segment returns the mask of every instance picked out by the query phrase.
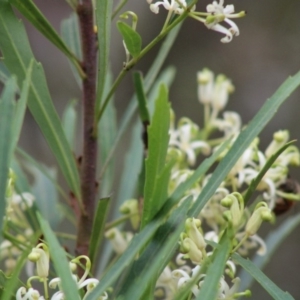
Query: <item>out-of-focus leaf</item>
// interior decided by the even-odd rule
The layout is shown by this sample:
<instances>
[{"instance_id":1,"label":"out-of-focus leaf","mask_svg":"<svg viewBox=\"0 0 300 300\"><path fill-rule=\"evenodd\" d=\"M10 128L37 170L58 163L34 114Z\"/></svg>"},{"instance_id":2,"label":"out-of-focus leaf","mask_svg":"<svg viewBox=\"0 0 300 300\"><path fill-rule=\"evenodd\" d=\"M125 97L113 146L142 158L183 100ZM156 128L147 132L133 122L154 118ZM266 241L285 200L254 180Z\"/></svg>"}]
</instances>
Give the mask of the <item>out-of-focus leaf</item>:
<instances>
[{"instance_id":1,"label":"out-of-focus leaf","mask_svg":"<svg viewBox=\"0 0 300 300\"><path fill-rule=\"evenodd\" d=\"M14 112L15 106L15 95L17 87L16 78L11 76L7 81L1 96L0 103L0 232L2 232L3 221L5 212L6 204L6 198L5 198L8 173L12 151L11 146L13 138L13 133L12 129ZM2 236L1 234L0 240Z\"/></svg>"},{"instance_id":2,"label":"out-of-focus leaf","mask_svg":"<svg viewBox=\"0 0 300 300\"><path fill-rule=\"evenodd\" d=\"M81 46L80 35L79 31L78 18L76 13L72 13L69 18L65 19L61 22L61 34L63 39L72 52L73 52L80 61L82 60L82 55ZM77 83L80 88L82 87L82 82L81 78L73 64L71 64L71 69Z\"/></svg>"},{"instance_id":3,"label":"out-of-focus leaf","mask_svg":"<svg viewBox=\"0 0 300 300\"><path fill-rule=\"evenodd\" d=\"M168 102L168 95L167 88L162 84L156 103L155 111L152 119L151 124L148 128L148 156L146 160L146 175L144 193L144 202L142 220L141 226L144 227L149 222L162 206L162 205L166 199L156 198L154 196L157 189L160 189L161 183L159 179L164 169L169 139L170 110L170 106Z\"/></svg>"},{"instance_id":4,"label":"out-of-focus leaf","mask_svg":"<svg viewBox=\"0 0 300 300\"><path fill-rule=\"evenodd\" d=\"M74 157L65 136L59 119L52 102L46 82L44 72L40 64L34 63L32 74L32 82L29 94L28 103L30 110L41 129L46 139L56 158L69 186L76 196L79 201L81 201L80 191L79 176ZM16 18L9 4L4 1L0 1L0 48L4 57L4 63L12 73L17 75L19 84L25 79L27 68L33 56L27 37L23 24Z\"/></svg>"},{"instance_id":5,"label":"out-of-focus leaf","mask_svg":"<svg viewBox=\"0 0 300 300\"><path fill-rule=\"evenodd\" d=\"M249 260L247 260L243 258L239 255L235 253L232 255L232 259L237 263L242 266L242 268L246 270L251 276L255 278L255 279L269 294L274 300L294 300L294 298L287 292L282 291L277 285L273 282L256 266Z\"/></svg>"},{"instance_id":6,"label":"out-of-focus leaf","mask_svg":"<svg viewBox=\"0 0 300 300\"><path fill-rule=\"evenodd\" d=\"M106 165L105 164L106 159L109 154L116 135L117 125L117 119L115 105L112 98L108 104L100 121L98 124L98 145L99 153L98 151L99 163L100 177L100 186L101 184L100 193L99 197L105 197L111 193L114 177L115 165L113 161ZM112 75L113 74L109 73L106 80L105 91L108 91L111 85L112 81Z\"/></svg>"},{"instance_id":7,"label":"out-of-focus leaf","mask_svg":"<svg viewBox=\"0 0 300 300\"><path fill-rule=\"evenodd\" d=\"M25 79L23 83L19 100L17 102L14 116L13 129L13 135L12 148L12 152L14 151L20 136L23 123L25 115L27 105L27 101L29 93L29 87L30 89L32 70L33 64L33 60L31 60L30 64L26 72Z\"/></svg>"},{"instance_id":8,"label":"out-of-focus leaf","mask_svg":"<svg viewBox=\"0 0 300 300\"><path fill-rule=\"evenodd\" d=\"M76 141L75 137L77 136L77 132L76 128L77 122L77 112L75 108L77 101L75 100L71 100L65 109L62 119L62 125L67 139L70 145L71 149L74 149L76 144L75 141Z\"/></svg>"},{"instance_id":9,"label":"out-of-focus leaf","mask_svg":"<svg viewBox=\"0 0 300 300\"><path fill-rule=\"evenodd\" d=\"M34 178L34 182L32 186L32 192L36 199L35 202L40 211L43 216L50 224L54 228L56 228L62 217L62 214L59 209L58 204L59 199L56 187L53 183L53 181L48 178L40 169L31 164L27 164L27 168ZM49 175L56 181L56 170L45 166L41 167L46 170Z\"/></svg>"},{"instance_id":10,"label":"out-of-focus leaf","mask_svg":"<svg viewBox=\"0 0 300 300\"><path fill-rule=\"evenodd\" d=\"M117 27L123 38L123 39L128 51L131 55L134 58L138 57L141 51L142 44L142 40L140 36L137 32L124 22L118 21L117 23Z\"/></svg>"},{"instance_id":11,"label":"out-of-focus leaf","mask_svg":"<svg viewBox=\"0 0 300 300\"><path fill-rule=\"evenodd\" d=\"M24 160L25 164L26 167L27 165L32 166L36 169L43 174L43 176L47 177L49 181L51 181L53 185L56 189L61 195L65 200L68 200L69 198L65 192L56 179L56 174L53 178L54 173L53 175L46 166L37 161L31 156L22 149L21 148L17 148L17 154Z\"/></svg>"},{"instance_id":12,"label":"out-of-focus leaf","mask_svg":"<svg viewBox=\"0 0 300 300\"><path fill-rule=\"evenodd\" d=\"M29 183L25 174L18 161L14 155L11 163L11 167L16 175L15 184L16 191L19 193L25 192L29 192L31 189Z\"/></svg>"},{"instance_id":13,"label":"out-of-focus leaf","mask_svg":"<svg viewBox=\"0 0 300 300\"><path fill-rule=\"evenodd\" d=\"M83 76L83 72L79 63L79 61L72 51L69 49L49 22L46 18L34 3L32 0L9 0L9 2L13 4L27 19L37 29L60 50L66 55L75 66L79 73Z\"/></svg>"},{"instance_id":14,"label":"out-of-focus leaf","mask_svg":"<svg viewBox=\"0 0 300 300\"><path fill-rule=\"evenodd\" d=\"M60 245L56 237L50 227L47 221L37 212L37 216L43 233L45 237L48 244L49 250L54 266L57 275L61 280L61 286L64 293L65 299L79 300L82 297L79 297L77 286L71 274L68 261L67 262L66 253Z\"/></svg>"},{"instance_id":15,"label":"out-of-focus leaf","mask_svg":"<svg viewBox=\"0 0 300 300\"><path fill-rule=\"evenodd\" d=\"M95 9L96 14L97 34L99 51L98 52L98 82L97 86L96 107L96 113L100 112L99 111L103 96L105 95L104 91L105 91L106 82L109 71L108 65L109 65L110 42L111 36L111 18L113 1L109 0L95 0L96 11Z\"/></svg>"},{"instance_id":16,"label":"out-of-focus leaf","mask_svg":"<svg viewBox=\"0 0 300 300\"><path fill-rule=\"evenodd\" d=\"M97 207L94 219L93 227L90 241L89 252L89 258L91 259L92 265L95 263L97 254L97 250L99 250L99 246L103 237L103 236L107 214L109 206L110 197L106 197L108 198L103 198L98 201L97 206Z\"/></svg>"}]
</instances>

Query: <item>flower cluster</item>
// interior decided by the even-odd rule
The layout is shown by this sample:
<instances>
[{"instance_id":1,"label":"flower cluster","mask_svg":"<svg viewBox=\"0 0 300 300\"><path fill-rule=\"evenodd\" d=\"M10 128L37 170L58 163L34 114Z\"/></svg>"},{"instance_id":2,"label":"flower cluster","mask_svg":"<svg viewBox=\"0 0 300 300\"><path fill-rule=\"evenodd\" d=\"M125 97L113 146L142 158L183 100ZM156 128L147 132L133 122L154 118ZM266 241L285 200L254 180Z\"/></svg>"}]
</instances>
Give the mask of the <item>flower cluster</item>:
<instances>
[{"instance_id":1,"label":"flower cluster","mask_svg":"<svg viewBox=\"0 0 300 300\"><path fill-rule=\"evenodd\" d=\"M61 284L61 278L57 277L50 280L49 285L47 283L49 275L50 261L50 255L49 250L46 244L41 243L34 247L28 257L28 260L36 264L36 275L30 277L27 281L26 287L20 287L16 294L16 300L40 300L49 299L49 292L48 287L52 289L57 289L59 290L52 295L51 300L64 300L65 296ZM98 284L99 280L95 278L88 278L89 273L91 268L91 264L90 259L86 256L80 256L71 260L69 264L71 274L77 270L77 265L82 265L82 260L85 260L85 271L81 278L79 278L73 273L72 276L76 284L78 290L85 290L82 300L86 299L87 297ZM32 281L36 280L43 283L44 287L44 296L36 289L32 288ZM109 298L106 292L97 300L105 300Z\"/></svg>"},{"instance_id":2,"label":"flower cluster","mask_svg":"<svg viewBox=\"0 0 300 300\"><path fill-rule=\"evenodd\" d=\"M274 163L269 163L271 157L289 141L289 131L281 130L274 134L273 139L265 151L259 150L259 139L255 138L239 159L201 211L198 217L186 220L185 231L181 234L179 242L179 253L175 262L167 266L157 280L155 295L163 299L173 299L180 289L188 282L198 276L195 284L191 290L192 295L196 297L200 290L206 275L202 273L198 275L204 262L209 259L214 251L207 251L207 244L218 244L225 230L230 228L232 235L232 252L237 252L241 255L247 256L250 250L255 251L260 255L264 255L267 251L264 241L257 233L263 221L273 222L275 218L273 211L280 198L295 200L299 199L299 195L296 190L281 191L283 186L288 180L289 166L299 166L300 158L298 147L289 144L284 151L278 156ZM202 127L187 118L181 118L176 125L175 113L171 110L170 136L167 160L175 156L177 161L172 170L169 185L169 196L183 182L193 174L195 166L200 155L207 156L217 150L224 142L229 140L228 147L220 154L219 161L223 158L240 133L242 126L242 120L238 113L230 111L224 111L230 95L234 90L234 86L226 76L221 74L215 77L211 70L205 69L197 74L198 90L198 100L203 106L204 117ZM219 283L219 289L217 299L235 299L241 296L249 296L251 291L238 292L240 280L236 275L236 267L229 256L227 263L227 267ZM124 252L128 245L131 236L129 232L122 232L114 227L106 233L118 255ZM252 206L248 207L243 198L247 189L268 163L269 168L256 188L259 196ZM125 202L121 210L131 222L132 226L136 229L139 223L139 216L138 201L132 199ZM209 181L211 174L206 174L188 190L178 203L179 206L190 195L196 200L204 187Z\"/></svg>"},{"instance_id":3,"label":"flower cluster","mask_svg":"<svg viewBox=\"0 0 300 300\"><path fill-rule=\"evenodd\" d=\"M188 11L188 16L189 16L205 24L207 28L221 33L225 35L221 40L221 42L226 43L230 42L233 38L233 36L239 36L239 29L232 19L239 18L245 16L245 12L243 11L235 13L234 5L228 5L224 6L224 0L215 1L211 4L207 5L206 12L197 12L195 6L189 7L186 0L168 0L158 1L152 4L153 0L146 0L150 5L150 10L156 14L158 14L160 5L170 12L167 19L168 22L170 19L170 15L175 14L180 15L186 11ZM225 22L229 27L227 28L219 23Z\"/></svg>"},{"instance_id":4,"label":"flower cluster","mask_svg":"<svg viewBox=\"0 0 300 300\"><path fill-rule=\"evenodd\" d=\"M13 237L12 241L8 239L3 239L0 245L0 260L4 262L5 272L8 275L12 273L17 263L18 258L22 253L25 248L29 245L30 238L32 237L33 232L27 218L26 214L29 208L31 208L36 198L31 194L27 192L24 192L20 194L16 193L15 188L15 181L16 177L13 171L10 170L7 184L6 193L6 213L4 217L4 231L6 232L6 236Z\"/></svg>"}]
</instances>

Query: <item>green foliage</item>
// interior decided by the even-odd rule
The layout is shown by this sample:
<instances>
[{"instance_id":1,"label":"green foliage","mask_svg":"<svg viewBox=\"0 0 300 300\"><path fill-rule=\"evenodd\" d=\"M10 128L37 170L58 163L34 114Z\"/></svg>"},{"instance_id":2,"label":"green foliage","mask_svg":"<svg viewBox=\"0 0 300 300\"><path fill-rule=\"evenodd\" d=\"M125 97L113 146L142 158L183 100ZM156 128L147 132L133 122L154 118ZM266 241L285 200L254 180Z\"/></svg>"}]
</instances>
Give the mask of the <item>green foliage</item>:
<instances>
[{"instance_id":1,"label":"green foliage","mask_svg":"<svg viewBox=\"0 0 300 300\"><path fill-rule=\"evenodd\" d=\"M61 279L61 286L64 293L66 299L70 299L75 300L80 299L78 293L76 284L74 280L71 275L71 273L65 252L58 241L50 227L47 221L38 213L37 216L43 233L48 244L49 249L56 273Z\"/></svg>"},{"instance_id":2,"label":"green foliage","mask_svg":"<svg viewBox=\"0 0 300 300\"><path fill-rule=\"evenodd\" d=\"M108 196L107 198L103 198L98 201L94 219L89 250L89 257L90 259L93 264L96 260L97 252L99 249L100 244L101 246L101 242L103 239L103 235L105 227L105 223L107 219L107 215L109 207L110 198Z\"/></svg>"},{"instance_id":3,"label":"green foliage","mask_svg":"<svg viewBox=\"0 0 300 300\"><path fill-rule=\"evenodd\" d=\"M36 121L39 125L57 160L66 179L72 191L77 195L77 198L80 202L79 178L75 160L63 131L61 124L52 102L48 89L43 69L41 65L35 62L33 66L32 75L32 82L29 94L28 106ZM27 69L33 57L23 24L16 18L9 4L2 1L0 4L0 48L4 56L4 61L10 72L17 75L19 84L25 79Z\"/></svg>"},{"instance_id":4,"label":"green foliage","mask_svg":"<svg viewBox=\"0 0 300 300\"><path fill-rule=\"evenodd\" d=\"M61 33L62 37L66 44L69 48L76 56L80 61L82 58L81 42L79 30L78 19L77 15L74 13L72 13L69 18L65 19L61 22ZM71 65L71 69L77 83L80 88L82 85L81 81L81 77L76 69L72 63Z\"/></svg>"},{"instance_id":5,"label":"green foliage","mask_svg":"<svg viewBox=\"0 0 300 300\"><path fill-rule=\"evenodd\" d=\"M139 55L141 51L142 44L142 40L140 36L137 32L124 22L118 21L117 23L117 27L123 38L125 44L129 53L131 54L133 58L137 58Z\"/></svg>"},{"instance_id":6,"label":"green foliage","mask_svg":"<svg viewBox=\"0 0 300 300\"><path fill-rule=\"evenodd\" d=\"M160 209L166 199L168 185L166 183L166 178L169 178L170 174L170 168L171 164L165 166L168 145L169 137L168 133L170 121L170 106L168 102L168 96L166 86L161 86L159 95L156 101L155 111L152 119L151 124L148 128L148 156L146 160L146 175L144 193L144 203L142 221L142 228L146 225ZM161 177L165 178L161 182ZM160 197L155 198L160 194Z\"/></svg>"},{"instance_id":7,"label":"green foliage","mask_svg":"<svg viewBox=\"0 0 300 300\"><path fill-rule=\"evenodd\" d=\"M109 54L110 50L111 28L111 23L112 7L113 1L107 0L96 0L95 2L96 10L96 14L97 34L100 56L99 54L98 67L98 82L97 86L96 109L96 113L99 112L101 102L104 95L106 80L107 76L109 72Z\"/></svg>"},{"instance_id":8,"label":"green foliage","mask_svg":"<svg viewBox=\"0 0 300 300\"><path fill-rule=\"evenodd\" d=\"M283 291L274 283L259 269L249 260L243 258L237 254L233 254L232 257L234 261L241 265L243 269L250 273L252 277L254 277L257 282L267 291L272 298L272 299L279 300L293 300L294 298L288 293Z\"/></svg>"},{"instance_id":9,"label":"green foliage","mask_svg":"<svg viewBox=\"0 0 300 300\"><path fill-rule=\"evenodd\" d=\"M159 73L181 27L181 22L190 15L203 22L202 16L207 16L206 25L212 25L213 30L220 28L208 23L208 17L217 24L224 20L209 12L201 14L190 9L198 0L187 0L189 6L180 13L171 11L168 15L162 29L152 41L142 49L142 38L135 29L137 17L133 12L124 13L121 17L134 16L133 27L119 20L116 25L122 37L126 55L126 61L115 81L110 70L110 47L112 19L127 1L121 0L113 12L113 0L80 1L67 0L75 12L61 24L62 39L32 0L0 0L0 50L4 60L0 62L0 82L5 84L0 100L0 228L5 239L24 252L19 259L12 276L8 278L0 271L0 299L10 300L14 294L20 275L31 247L39 241L42 232L47 242L55 273L60 278L65 299L81 299L83 295L79 295L79 285L84 282L75 282L70 270L67 256L51 228L57 228L63 215L74 224L79 224L75 253L88 254L93 264L93 272L103 272L100 282L96 281L95 286L88 285L85 300L95 300L108 291L115 299L153 299L157 280L166 266L171 266L179 240L181 254L194 263L192 255L199 256L200 272L186 281L184 286L178 289L174 297L179 300L194 299L216 299L225 271L226 262L231 258L254 278L275 299L293 299L289 294L284 292L277 286L252 263L231 252L239 248L232 245L240 238L231 235L231 220L225 212L219 226L217 222L219 243L208 242L213 249L211 256L197 244L196 250L183 246L183 240L201 236L204 240L199 214L220 186L229 193L240 188L233 183L227 190L227 179L241 156L275 114L280 106L300 84L300 72L285 81L277 91L264 105L246 128L239 134L240 126L233 135L235 140L232 144L225 129L223 138L201 140L207 132L212 132L222 126L219 108L206 106L205 113L212 109L210 128L199 129L194 123L186 118L179 121L177 131L170 129L170 105L168 101L168 88L174 80L175 69L170 67ZM73 150L78 144L77 132L81 132L78 122L80 118L74 100L68 104L60 121L49 92L43 67L34 58L23 23L16 18L11 4L51 42L66 55L72 64L72 70L85 97L83 102L84 120L84 151L82 159L75 160ZM133 209L141 218L140 229L129 242L126 235L119 234L126 243L127 249L120 256L118 251L112 264L112 250L103 239L109 214L116 218L120 204L130 198L138 198ZM66 192L54 167L47 167L17 147L27 105L55 156L68 187ZM127 72L165 36L167 36L144 80L141 72L135 71L134 76L135 93L118 124L114 95ZM33 192L37 202L18 211L28 224L18 224L4 215L7 201L10 209L19 198L7 197L6 192L9 166L18 176L11 185L16 193ZM244 206L265 176L291 143L285 143L257 172L257 176L241 194L244 198L235 209L242 215L247 215ZM120 141L130 124L132 125L130 144L126 152L123 171L113 160ZM211 152L211 156L203 160L194 170L189 155L207 154L201 147L201 141ZM276 237L281 240L300 222L298 217L278 229ZM89 14L90 19L95 18L97 32L78 23L78 14ZM97 75L87 78L84 69L97 64ZM28 241L22 231L28 225L35 233ZM137 215L129 215L109 223L124 226L123 221ZM87 52L85 33L90 34L92 49ZM186 221L187 217L198 217L191 229ZM169 132L175 133L178 144L169 142ZM197 284L200 288L198 296L192 295L191 289ZM269 241L271 247L277 247L278 243L272 235ZM174 149L174 155L167 156L170 144ZM96 263L101 248L102 254L98 270ZM89 153L98 158L88 163ZM192 126L190 132L182 130L184 125ZM138 108L140 117L139 121L133 119ZM213 81L214 88L220 88L218 80ZM174 190L171 194L172 184L178 179ZM260 267L266 263L266 259L258 262ZM227 34L234 34L234 28L230 28ZM60 197L67 201L65 205L60 203ZM89 146L94 147L91 152L85 151ZM204 128L209 119L205 114ZM264 207L267 211L271 217L270 207ZM90 207L96 207L95 212L90 212ZM71 234L60 235L74 238ZM94 111L87 110L95 105ZM81 199L81 189L85 197ZM252 162L256 165L257 156ZM104 264L110 267L104 270Z\"/></svg>"},{"instance_id":10,"label":"green foliage","mask_svg":"<svg viewBox=\"0 0 300 300\"><path fill-rule=\"evenodd\" d=\"M83 76L83 72L80 66L78 59L70 50L63 41L58 34L38 8L32 0L8 0L13 5L26 17L28 21L48 39L70 59L77 69L79 73Z\"/></svg>"},{"instance_id":11,"label":"green foliage","mask_svg":"<svg viewBox=\"0 0 300 300\"><path fill-rule=\"evenodd\" d=\"M6 200L6 189L8 174L8 170L10 165L10 161L12 153L12 131L15 103L14 99L17 88L16 79L15 77L10 77L7 81L4 89L1 96L0 103L0 221L0 232L2 232L3 220L5 214ZM0 239L3 237L1 235Z\"/></svg>"}]
</instances>

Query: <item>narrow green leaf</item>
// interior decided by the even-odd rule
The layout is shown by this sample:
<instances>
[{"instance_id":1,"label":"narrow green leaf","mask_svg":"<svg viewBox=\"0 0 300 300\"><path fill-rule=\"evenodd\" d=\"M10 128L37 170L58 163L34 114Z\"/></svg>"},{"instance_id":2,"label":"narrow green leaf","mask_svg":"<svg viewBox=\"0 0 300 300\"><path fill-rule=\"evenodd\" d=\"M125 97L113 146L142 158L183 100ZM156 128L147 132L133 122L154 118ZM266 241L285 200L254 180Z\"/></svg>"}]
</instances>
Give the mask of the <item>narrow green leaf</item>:
<instances>
[{"instance_id":1,"label":"narrow green leaf","mask_svg":"<svg viewBox=\"0 0 300 300\"><path fill-rule=\"evenodd\" d=\"M57 189L56 190L57 173L55 169L47 167L43 165L39 168L32 164L27 164L27 169L34 178L34 182L32 186L32 193L36 198L35 202L44 219L48 221L52 228L56 229L62 218L62 213L59 209L59 199ZM42 170L46 170L45 174L41 169ZM51 179L47 176L49 175Z\"/></svg>"},{"instance_id":2,"label":"narrow green leaf","mask_svg":"<svg viewBox=\"0 0 300 300\"><path fill-rule=\"evenodd\" d=\"M131 55L134 58L138 57L141 51L142 44L142 40L140 36L137 32L124 22L118 21L117 23L117 27L123 38L123 39L128 51Z\"/></svg>"},{"instance_id":3,"label":"narrow green leaf","mask_svg":"<svg viewBox=\"0 0 300 300\"><path fill-rule=\"evenodd\" d=\"M106 273L101 280L99 284L91 294L87 298L87 300L92 300L98 297L104 293L106 289L110 287L118 278L124 271L126 267L127 267L136 259L136 255L141 251L153 236L156 231L165 221L165 217L158 217L153 220L149 223L147 225L140 233L134 236L130 243L128 247L122 255L116 262Z\"/></svg>"},{"instance_id":4,"label":"narrow green leaf","mask_svg":"<svg viewBox=\"0 0 300 300\"><path fill-rule=\"evenodd\" d=\"M130 146L128 150L124 159L125 164L123 170L122 174L121 179L116 205L116 212L124 200L136 197L136 194L135 194L137 186L138 178L142 165L143 159L143 145L141 137L142 127L140 123L136 123L133 127ZM118 217L115 214L114 217Z\"/></svg>"},{"instance_id":5,"label":"narrow green leaf","mask_svg":"<svg viewBox=\"0 0 300 300\"><path fill-rule=\"evenodd\" d=\"M46 18L34 3L32 0L9 0L9 2L13 4L26 18L27 20L49 40L60 50L66 55L75 66L79 73L83 74L81 67L77 58L66 45L52 26Z\"/></svg>"},{"instance_id":6,"label":"narrow green leaf","mask_svg":"<svg viewBox=\"0 0 300 300\"><path fill-rule=\"evenodd\" d=\"M151 124L148 128L148 156L146 160L146 176L144 192L144 204L141 225L143 227L147 224L158 211L162 204L162 203L157 202L163 199L154 199L154 192L159 181L158 178L163 170L165 164L169 138L170 110L170 106L168 102L168 95L167 88L162 84L159 95L156 101L155 111L152 119Z\"/></svg>"},{"instance_id":7,"label":"narrow green leaf","mask_svg":"<svg viewBox=\"0 0 300 300\"><path fill-rule=\"evenodd\" d=\"M196 300L205 299L216 299L218 291L218 287L220 279L224 272L225 266L228 259L231 248L231 240L224 234L218 246L214 251L212 259L212 263L209 267L199 293L196 298Z\"/></svg>"},{"instance_id":8,"label":"narrow green leaf","mask_svg":"<svg viewBox=\"0 0 300 300\"><path fill-rule=\"evenodd\" d=\"M94 300L105 292L119 277L124 272L125 268L129 266L136 258L137 254L141 251L150 240L153 236L159 227L166 221L165 219L166 211L163 210L160 214L156 216L153 220L149 222L142 231L133 237L128 247L122 255L111 268L107 271L103 277L100 282L90 295L88 295L87 300ZM179 206L172 214L184 208L184 206Z\"/></svg>"},{"instance_id":9,"label":"narrow green leaf","mask_svg":"<svg viewBox=\"0 0 300 300\"><path fill-rule=\"evenodd\" d=\"M36 160L22 149L17 147L16 152L24 161L25 165L25 168L27 165L31 167L32 166L38 170L43 174L43 176L47 177L48 180L51 181L57 190L65 200L69 200L69 196L66 194L64 190L59 184L53 176L54 175L50 173L48 168L41 163ZM15 173L19 175L20 173L18 172Z\"/></svg>"},{"instance_id":10,"label":"narrow green leaf","mask_svg":"<svg viewBox=\"0 0 300 300\"><path fill-rule=\"evenodd\" d=\"M37 215L40 225L48 244L49 250L54 266L57 276L61 278L61 285L66 299L71 299L73 300L80 299L75 281L72 277L68 262L66 257L66 253L60 245L58 241L50 227L47 221L37 212Z\"/></svg>"},{"instance_id":11,"label":"narrow green leaf","mask_svg":"<svg viewBox=\"0 0 300 300\"><path fill-rule=\"evenodd\" d=\"M114 99L112 99L108 104L98 125L98 151L99 162L98 169L101 170L99 181L101 182L101 189L99 197L104 197L111 193L112 188L114 179L115 165L113 161L106 165L104 165L107 158L109 154L116 135L117 127L117 118L115 106ZM106 80L105 91L108 91L111 85L112 81L112 75L113 74L109 73Z\"/></svg>"},{"instance_id":12,"label":"narrow green leaf","mask_svg":"<svg viewBox=\"0 0 300 300\"><path fill-rule=\"evenodd\" d=\"M80 201L80 188L78 170L71 150L65 136L59 119L52 102L45 79L45 75L41 65L34 62L32 73L32 82L29 94L28 103L30 110L41 129L50 147L54 154L70 188ZM33 56L27 37L23 24L16 18L9 4L4 1L0 1L0 47L4 57L4 61L10 72L17 75L19 84L25 79L27 68Z\"/></svg>"},{"instance_id":13,"label":"narrow green leaf","mask_svg":"<svg viewBox=\"0 0 300 300\"><path fill-rule=\"evenodd\" d=\"M108 198L103 198L99 200L97 206L93 224L92 232L90 241L89 252L89 258L91 259L92 265L95 263L97 254L97 250L99 250L99 246L103 237L104 230L109 206L110 197L106 197Z\"/></svg>"},{"instance_id":14,"label":"narrow green leaf","mask_svg":"<svg viewBox=\"0 0 300 300\"><path fill-rule=\"evenodd\" d=\"M131 272L127 274L125 282L123 284L119 299L143 299L146 297L142 297L152 281L156 281L156 280L173 255L178 246L179 237L184 228L183 221L187 218L186 215L192 201L192 197L189 197L176 210L165 224L157 232L154 237L155 243L151 244L151 246L147 248L135 263L131 270Z\"/></svg>"},{"instance_id":15,"label":"narrow green leaf","mask_svg":"<svg viewBox=\"0 0 300 300\"><path fill-rule=\"evenodd\" d=\"M140 116L142 122L148 124L150 123L150 115L147 106L147 101L144 89L143 79L142 78L142 74L139 72L134 72L133 76L134 78L135 91L137 96L139 112Z\"/></svg>"},{"instance_id":16,"label":"narrow green leaf","mask_svg":"<svg viewBox=\"0 0 300 300\"><path fill-rule=\"evenodd\" d=\"M32 70L33 64L33 60L31 60L30 64L26 72L26 73L21 92L20 97L16 105L15 113L14 116L13 131L12 152L14 151L20 136L23 123L25 115L27 105L27 101L29 93L29 87L30 89Z\"/></svg>"},{"instance_id":17,"label":"narrow green leaf","mask_svg":"<svg viewBox=\"0 0 300 300\"><path fill-rule=\"evenodd\" d=\"M292 142L289 142L283 146L270 157L267 161L263 167L260 171L256 178L252 180L250 184L244 197L244 202L246 205L254 191L255 193L256 188L266 173L272 166L275 162L278 157L290 146L294 143L294 141L290 141Z\"/></svg>"},{"instance_id":18,"label":"narrow green leaf","mask_svg":"<svg viewBox=\"0 0 300 300\"><path fill-rule=\"evenodd\" d=\"M2 228L5 211L6 203L6 199L5 197L9 165L10 167L12 137L13 132L12 131L13 117L15 105L15 93L17 88L16 79L15 77L10 77L7 81L1 96L0 103L0 232L2 232Z\"/></svg>"},{"instance_id":19,"label":"narrow green leaf","mask_svg":"<svg viewBox=\"0 0 300 300\"><path fill-rule=\"evenodd\" d=\"M300 71L295 76L288 78L279 88L270 99L268 99L246 128L242 131L226 155L214 171L208 183L204 187L202 191L193 206L193 211L190 216L197 216L206 203L211 197L215 191L219 186L224 178L230 171L238 159L251 143L255 137L257 137L262 130L275 114L280 106L288 97L300 84Z\"/></svg>"},{"instance_id":20,"label":"narrow green leaf","mask_svg":"<svg viewBox=\"0 0 300 300\"><path fill-rule=\"evenodd\" d=\"M13 156L11 164L11 168L12 168L15 174L17 174L15 182L15 187L18 193L26 192L30 191L30 186L26 176L25 176L24 172L15 156Z\"/></svg>"},{"instance_id":21,"label":"narrow green leaf","mask_svg":"<svg viewBox=\"0 0 300 300\"><path fill-rule=\"evenodd\" d=\"M76 129L77 123L77 112L75 108L77 101L73 99L73 100L70 101L65 109L62 119L62 124L65 135L68 141L71 148L72 149L74 149L76 144L77 128Z\"/></svg>"},{"instance_id":22,"label":"narrow green leaf","mask_svg":"<svg viewBox=\"0 0 300 300\"><path fill-rule=\"evenodd\" d=\"M272 299L277 300L294 300L294 298L287 292L282 291L277 285L273 282L256 266L249 260L247 260L243 258L239 255L235 253L232 255L232 259L237 263L250 274L254 277L257 282L271 295Z\"/></svg>"},{"instance_id":23,"label":"narrow green leaf","mask_svg":"<svg viewBox=\"0 0 300 300\"><path fill-rule=\"evenodd\" d=\"M300 222L300 214L295 216L291 216L287 219L277 228L267 235L264 239L265 244L268 251L266 255L260 255L256 254L251 260L254 265L261 270L265 267L270 260L273 255L279 247L279 246L283 244L284 239L288 237L291 232L299 226ZM240 289L241 291L245 290L251 286L254 279L252 276L243 269L238 276L241 280L241 284ZM285 266L287 271L289 266ZM283 269L284 272L284 266Z\"/></svg>"},{"instance_id":24,"label":"narrow green leaf","mask_svg":"<svg viewBox=\"0 0 300 300\"><path fill-rule=\"evenodd\" d=\"M99 51L98 52L99 59L98 60L98 82L97 86L96 107L96 113L99 113L100 107L104 93L106 79L108 72L109 56L110 50L111 28L111 21L112 7L113 1L109 0L95 0L96 11L95 9L96 14L97 34Z\"/></svg>"},{"instance_id":25,"label":"narrow green leaf","mask_svg":"<svg viewBox=\"0 0 300 300\"><path fill-rule=\"evenodd\" d=\"M127 152L125 159L125 167L123 168L117 200L115 207L118 211L118 208L125 199L129 199L135 197L136 184L138 175L139 175L141 169L142 163L143 145L141 137L142 129L140 122L136 122L133 128L131 142L130 147ZM109 154L106 160L105 165L111 159L120 139L125 131L134 113L137 102L134 96L129 105L132 108L128 108L124 115L118 130L116 137L113 143ZM151 104L156 99L158 95L159 89L162 83L166 84L168 88L173 81L175 72L173 68L168 68L158 77L151 90L149 97L149 103ZM113 215L116 217L118 213L117 211ZM137 159L139 157L142 159Z\"/></svg>"},{"instance_id":26,"label":"narrow green leaf","mask_svg":"<svg viewBox=\"0 0 300 300\"><path fill-rule=\"evenodd\" d=\"M75 13L71 13L70 17L66 19L64 19L61 23L61 33L62 37L66 44L69 48L76 56L81 62L82 58L81 43L80 36L79 27L77 14ZM77 83L80 88L82 87L82 80L77 70L73 64L70 64L72 72Z\"/></svg>"}]
</instances>

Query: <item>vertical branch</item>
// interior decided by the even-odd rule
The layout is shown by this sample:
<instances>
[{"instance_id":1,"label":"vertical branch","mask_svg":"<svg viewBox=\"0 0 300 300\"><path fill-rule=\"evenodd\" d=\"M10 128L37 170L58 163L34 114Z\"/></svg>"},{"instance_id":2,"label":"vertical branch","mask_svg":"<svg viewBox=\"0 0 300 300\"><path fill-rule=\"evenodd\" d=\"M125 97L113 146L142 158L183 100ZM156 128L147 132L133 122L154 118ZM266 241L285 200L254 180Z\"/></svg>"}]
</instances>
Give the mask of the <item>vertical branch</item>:
<instances>
[{"instance_id":1,"label":"vertical branch","mask_svg":"<svg viewBox=\"0 0 300 300\"><path fill-rule=\"evenodd\" d=\"M91 233L92 229L95 204L96 187L95 183L96 173L97 147L97 142L96 138L93 134L96 130L94 122L95 110L96 88L96 68L97 54L96 39L94 31L93 11L92 0L82 0L77 7L82 44L82 49L83 57L82 66L87 78L83 79L83 149L81 169L81 186L83 205L83 209L80 213L79 218L77 240L76 251L77 255L87 255L88 251Z\"/></svg>"}]
</instances>

